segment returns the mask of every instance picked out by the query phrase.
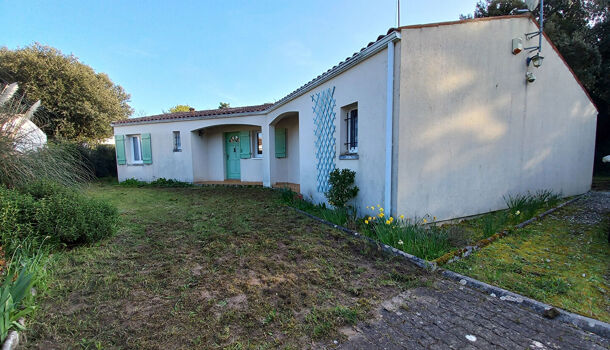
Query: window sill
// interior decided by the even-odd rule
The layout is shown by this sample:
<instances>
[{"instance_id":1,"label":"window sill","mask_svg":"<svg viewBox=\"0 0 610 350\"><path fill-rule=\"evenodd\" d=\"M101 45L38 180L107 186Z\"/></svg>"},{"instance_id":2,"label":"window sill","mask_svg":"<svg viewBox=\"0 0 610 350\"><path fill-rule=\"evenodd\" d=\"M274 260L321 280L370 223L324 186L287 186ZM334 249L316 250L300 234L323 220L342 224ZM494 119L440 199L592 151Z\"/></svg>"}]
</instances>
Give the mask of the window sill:
<instances>
[{"instance_id":1,"label":"window sill","mask_svg":"<svg viewBox=\"0 0 610 350\"><path fill-rule=\"evenodd\" d=\"M359 155L357 154L353 154L354 153L350 154L343 154L339 156L339 159L342 160L357 160L359 159Z\"/></svg>"},{"instance_id":2,"label":"window sill","mask_svg":"<svg viewBox=\"0 0 610 350\"><path fill-rule=\"evenodd\" d=\"M251 159L258 160L262 160L263 159L262 155L261 157L251 157Z\"/></svg>"},{"instance_id":3,"label":"window sill","mask_svg":"<svg viewBox=\"0 0 610 350\"><path fill-rule=\"evenodd\" d=\"M129 163L125 165L129 166L142 166L145 164L143 163Z\"/></svg>"},{"instance_id":4,"label":"window sill","mask_svg":"<svg viewBox=\"0 0 610 350\"><path fill-rule=\"evenodd\" d=\"M182 152L182 149L174 149L173 152Z\"/></svg>"}]
</instances>

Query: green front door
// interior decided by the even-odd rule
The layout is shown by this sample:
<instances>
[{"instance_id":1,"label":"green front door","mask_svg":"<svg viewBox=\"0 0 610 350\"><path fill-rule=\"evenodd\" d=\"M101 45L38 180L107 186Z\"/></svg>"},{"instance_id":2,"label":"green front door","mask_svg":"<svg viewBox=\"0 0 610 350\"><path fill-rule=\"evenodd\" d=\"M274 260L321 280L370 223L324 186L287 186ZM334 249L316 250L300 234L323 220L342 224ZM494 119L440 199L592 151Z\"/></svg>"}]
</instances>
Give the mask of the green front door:
<instances>
[{"instance_id":1,"label":"green front door","mask_svg":"<svg viewBox=\"0 0 610 350\"><path fill-rule=\"evenodd\" d=\"M226 156L226 179L240 179L240 151L239 132L232 132L230 133L226 133L225 136L226 150L225 148Z\"/></svg>"}]
</instances>

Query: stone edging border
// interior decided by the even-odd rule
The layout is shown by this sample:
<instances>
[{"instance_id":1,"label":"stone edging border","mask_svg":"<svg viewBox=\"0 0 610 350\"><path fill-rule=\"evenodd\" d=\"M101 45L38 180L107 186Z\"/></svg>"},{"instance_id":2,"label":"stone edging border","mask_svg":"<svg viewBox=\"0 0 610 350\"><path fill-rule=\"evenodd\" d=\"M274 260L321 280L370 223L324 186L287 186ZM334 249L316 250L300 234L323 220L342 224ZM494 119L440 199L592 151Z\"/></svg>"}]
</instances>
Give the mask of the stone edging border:
<instances>
[{"instance_id":1,"label":"stone edging border","mask_svg":"<svg viewBox=\"0 0 610 350\"><path fill-rule=\"evenodd\" d=\"M561 208L582 198L586 194L582 194L560 204L538 215L516 225L510 228L496 233L487 238L478 241L473 245L464 247L447 253L432 261L436 264L440 266L456 261L468 256L472 253L494 242L499 239L509 235L510 231L514 229L520 229L534 222L539 220Z\"/></svg>"},{"instance_id":2,"label":"stone edging border","mask_svg":"<svg viewBox=\"0 0 610 350\"><path fill-rule=\"evenodd\" d=\"M486 294L498 297L502 300L525 307L539 314L543 314L550 309L555 309L558 314L554 319L570 324L589 332L608 338L610 338L610 324L584 316L569 312L518 294L445 269L439 268L434 261L431 262L407 253L390 246L374 240L355 231L328 221L299 209L292 207L290 208L314 220L337 229L358 238L379 249L395 256L401 257L421 268L433 272L437 272L446 278L457 281L461 284L480 291ZM560 208L581 198L583 196L578 196L554 208L550 209L539 215L515 226L521 228L536 220L553 212Z\"/></svg>"}]
</instances>

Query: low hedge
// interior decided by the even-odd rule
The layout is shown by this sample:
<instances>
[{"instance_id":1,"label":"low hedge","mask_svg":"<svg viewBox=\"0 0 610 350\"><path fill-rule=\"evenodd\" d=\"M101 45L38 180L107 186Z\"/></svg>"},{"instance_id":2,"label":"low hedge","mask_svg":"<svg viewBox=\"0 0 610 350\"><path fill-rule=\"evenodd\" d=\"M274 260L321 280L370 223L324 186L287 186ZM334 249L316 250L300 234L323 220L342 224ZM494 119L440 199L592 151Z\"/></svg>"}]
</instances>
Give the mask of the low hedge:
<instances>
[{"instance_id":1,"label":"low hedge","mask_svg":"<svg viewBox=\"0 0 610 350\"><path fill-rule=\"evenodd\" d=\"M58 243L68 244L91 243L116 233L119 218L117 208L103 201L87 197L76 190L56 184L47 182L38 182L19 189L8 189L0 186L0 243L9 251L13 251L23 238L36 237Z\"/></svg>"}]
</instances>

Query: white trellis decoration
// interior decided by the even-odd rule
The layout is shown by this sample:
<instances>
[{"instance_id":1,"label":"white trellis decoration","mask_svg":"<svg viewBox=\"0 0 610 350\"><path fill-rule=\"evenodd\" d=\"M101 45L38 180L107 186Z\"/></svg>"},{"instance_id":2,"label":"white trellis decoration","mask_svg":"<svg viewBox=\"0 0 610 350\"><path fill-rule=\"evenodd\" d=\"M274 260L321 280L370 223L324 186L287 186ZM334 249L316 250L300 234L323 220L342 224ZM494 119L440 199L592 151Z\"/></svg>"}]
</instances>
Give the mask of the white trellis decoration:
<instances>
[{"instance_id":1,"label":"white trellis decoration","mask_svg":"<svg viewBox=\"0 0 610 350\"><path fill-rule=\"evenodd\" d=\"M326 192L330 189L329 182L329 175L331 171L335 169L335 156L336 150L335 131L335 122L336 114L334 110L336 103L335 99L333 98L335 87L332 87L315 94L311 96L313 103L314 122L315 128L314 132L316 137L315 141L317 165L317 192Z\"/></svg>"}]
</instances>

